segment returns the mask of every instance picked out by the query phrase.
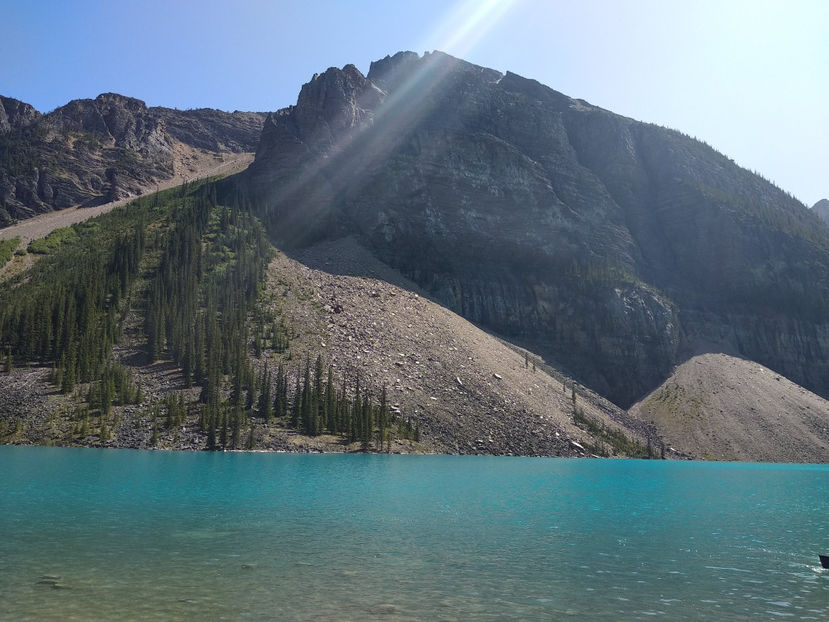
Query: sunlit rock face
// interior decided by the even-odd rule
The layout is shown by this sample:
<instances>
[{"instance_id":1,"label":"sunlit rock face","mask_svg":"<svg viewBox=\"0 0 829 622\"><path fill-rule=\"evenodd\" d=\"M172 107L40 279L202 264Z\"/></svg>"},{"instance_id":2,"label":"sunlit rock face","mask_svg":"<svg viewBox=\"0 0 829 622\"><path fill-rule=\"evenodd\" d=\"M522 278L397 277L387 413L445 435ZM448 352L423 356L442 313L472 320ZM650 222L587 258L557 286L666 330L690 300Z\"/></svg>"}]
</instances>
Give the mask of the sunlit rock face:
<instances>
[{"instance_id":1,"label":"sunlit rock face","mask_svg":"<svg viewBox=\"0 0 829 622\"><path fill-rule=\"evenodd\" d=\"M25 127L39 118L40 114L30 105L15 99L6 97L0 96L0 135Z\"/></svg>"},{"instance_id":2,"label":"sunlit rock face","mask_svg":"<svg viewBox=\"0 0 829 622\"><path fill-rule=\"evenodd\" d=\"M566 96L532 80L479 67L437 52L423 56L406 51L374 63L366 77L352 66L328 70L303 87L296 105L270 115L243 190L253 197L274 237L284 246L304 246L321 239L355 234L373 253L414 280L444 304L482 326L534 350L621 405L628 405L667 378L675 364L703 346L735 352L768 366L823 395L829 394L829 235L815 215L791 197L706 146L675 131L637 122Z\"/></svg>"}]
</instances>

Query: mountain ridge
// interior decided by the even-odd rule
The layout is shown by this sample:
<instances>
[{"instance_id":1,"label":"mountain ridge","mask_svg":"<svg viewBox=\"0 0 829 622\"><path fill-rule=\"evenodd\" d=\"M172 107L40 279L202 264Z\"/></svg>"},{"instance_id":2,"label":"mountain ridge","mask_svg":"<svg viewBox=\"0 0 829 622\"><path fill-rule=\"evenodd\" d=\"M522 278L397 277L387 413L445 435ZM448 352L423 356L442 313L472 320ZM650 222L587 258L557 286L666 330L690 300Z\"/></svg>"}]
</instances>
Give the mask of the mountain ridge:
<instances>
[{"instance_id":1,"label":"mountain ridge","mask_svg":"<svg viewBox=\"0 0 829 622\"><path fill-rule=\"evenodd\" d=\"M138 194L175 175L176 148L194 149L221 155L255 150L264 117L262 113L225 112L208 109L181 111L160 107L148 108L142 100L113 93L103 93L93 99L74 100L46 114L41 114L28 104L3 96L0 117L0 226L41 213L76 206L93 206Z\"/></svg>"}]
</instances>

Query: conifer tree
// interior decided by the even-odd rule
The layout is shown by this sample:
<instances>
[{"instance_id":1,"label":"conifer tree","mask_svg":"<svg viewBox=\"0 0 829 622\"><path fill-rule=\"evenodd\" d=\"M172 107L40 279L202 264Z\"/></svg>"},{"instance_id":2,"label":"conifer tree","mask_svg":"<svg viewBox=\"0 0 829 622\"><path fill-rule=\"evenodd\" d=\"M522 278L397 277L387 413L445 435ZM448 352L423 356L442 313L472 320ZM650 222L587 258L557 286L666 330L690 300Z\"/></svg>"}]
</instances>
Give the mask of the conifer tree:
<instances>
[{"instance_id":1,"label":"conifer tree","mask_svg":"<svg viewBox=\"0 0 829 622\"><path fill-rule=\"evenodd\" d=\"M274 400L274 416L278 418L282 418L286 416L287 412L287 381L283 365L280 361L277 371Z\"/></svg>"},{"instance_id":2,"label":"conifer tree","mask_svg":"<svg viewBox=\"0 0 829 622\"><path fill-rule=\"evenodd\" d=\"M261 391L258 404L258 409L260 417L263 418L266 423L269 422L273 415L273 404L271 396L271 374L266 364L263 369L260 383L261 385Z\"/></svg>"},{"instance_id":3,"label":"conifer tree","mask_svg":"<svg viewBox=\"0 0 829 622\"><path fill-rule=\"evenodd\" d=\"M325 417L325 427L328 432L334 434L338 432L337 428L336 405L336 398L333 383L333 371L331 365L329 365L324 397L325 409L324 407Z\"/></svg>"},{"instance_id":4,"label":"conifer tree","mask_svg":"<svg viewBox=\"0 0 829 622\"><path fill-rule=\"evenodd\" d=\"M228 415L226 407L222 407L220 411L221 427L220 441L223 450L227 449L228 437Z\"/></svg>"},{"instance_id":5,"label":"conifer tree","mask_svg":"<svg viewBox=\"0 0 829 622\"><path fill-rule=\"evenodd\" d=\"M105 414L102 414L100 418L100 439L103 441L109 440L110 434L109 428L107 422L107 418Z\"/></svg>"},{"instance_id":6,"label":"conifer tree","mask_svg":"<svg viewBox=\"0 0 829 622\"><path fill-rule=\"evenodd\" d=\"M243 411L241 405L236 405L233 410L231 427L232 435L232 445L234 449L238 449L240 447L241 431L243 420Z\"/></svg>"},{"instance_id":7,"label":"conifer tree","mask_svg":"<svg viewBox=\"0 0 829 622\"><path fill-rule=\"evenodd\" d=\"M313 400L312 399L312 389L310 375L310 363L306 360L305 372L302 389L300 428L305 434L314 435L314 414L312 411Z\"/></svg>"},{"instance_id":8,"label":"conifer tree","mask_svg":"<svg viewBox=\"0 0 829 622\"><path fill-rule=\"evenodd\" d=\"M296 385L293 398L293 404L290 421L292 426L296 429L301 429L301 422L302 398L303 390L301 384L300 374L298 369L296 381Z\"/></svg>"}]
</instances>

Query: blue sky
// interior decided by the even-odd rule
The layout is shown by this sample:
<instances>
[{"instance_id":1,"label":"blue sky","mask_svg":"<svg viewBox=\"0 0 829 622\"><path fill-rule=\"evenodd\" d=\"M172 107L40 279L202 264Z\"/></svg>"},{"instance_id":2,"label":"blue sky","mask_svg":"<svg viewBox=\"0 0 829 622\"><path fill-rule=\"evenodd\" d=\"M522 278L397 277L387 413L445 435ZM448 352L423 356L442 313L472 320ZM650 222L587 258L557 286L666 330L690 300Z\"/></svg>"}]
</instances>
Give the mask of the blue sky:
<instances>
[{"instance_id":1,"label":"blue sky","mask_svg":"<svg viewBox=\"0 0 829 622\"><path fill-rule=\"evenodd\" d=\"M0 94L22 99L44 113L74 99L111 91L144 99L148 104L182 108L211 107L229 110L274 110L294 103L301 84L328 67L353 63L365 74L371 61L404 49L420 52L439 49L478 64L531 77L560 91L627 116L672 127L699 138L782 187L809 205L829 195L829 2L822 0L615 0L479 0L396 2L370 0L236 1L194 0L0 0Z\"/></svg>"}]
</instances>

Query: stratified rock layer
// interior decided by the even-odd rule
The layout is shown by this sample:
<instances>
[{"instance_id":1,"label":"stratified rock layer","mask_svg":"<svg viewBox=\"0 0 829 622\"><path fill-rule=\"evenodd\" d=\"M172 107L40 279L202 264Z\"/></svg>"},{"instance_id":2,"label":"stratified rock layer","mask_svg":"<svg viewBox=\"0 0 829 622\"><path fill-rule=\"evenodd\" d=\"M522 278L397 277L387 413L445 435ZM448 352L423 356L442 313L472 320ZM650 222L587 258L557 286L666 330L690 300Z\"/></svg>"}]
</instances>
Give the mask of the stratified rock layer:
<instances>
[{"instance_id":1,"label":"stratified rock layer","mask_svg":"<svg viewBox=\"0 0 829 622\"><path fill-rule=\"evenodd\" d=\"M622 117L519 76L478 67L438 52L419 57L409 51L373 63L367 77L353 67L331 68L303 87L296 105L269 115L246 186L229 190L253 196L273 235L285 246L302 246L352 233L381 260L398 269L450 309L537 352L620 405L629 405L668 377L674 365L712 343L770 367L821 395L829 396L829 232L816 215L794 199L707 146L680 133Z\"/></svg>"}]
</instances>

